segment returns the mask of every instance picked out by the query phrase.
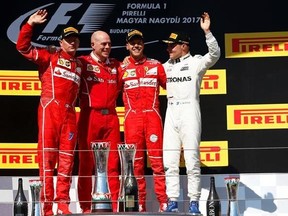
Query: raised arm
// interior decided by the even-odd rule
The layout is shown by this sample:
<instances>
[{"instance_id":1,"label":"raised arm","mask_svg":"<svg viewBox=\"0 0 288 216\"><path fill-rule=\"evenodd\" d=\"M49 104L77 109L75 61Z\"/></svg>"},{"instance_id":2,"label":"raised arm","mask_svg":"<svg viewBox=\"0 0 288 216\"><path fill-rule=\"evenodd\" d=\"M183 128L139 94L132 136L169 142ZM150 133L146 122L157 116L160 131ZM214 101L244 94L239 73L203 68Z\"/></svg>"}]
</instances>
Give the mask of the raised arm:
<instances>
[{"instance_id":1,"label":"raised arm","mask_svg":"<svg viewBox=\"0 0 288 216\"><path fill-rule=\"evenodd\" d=\"M38 61L38 63L43 60L39 60L40 56L39 55L39 50L41 49L36 49L38 48L32 46L31 42L33 33L33 26L37 24L41 24L45 22L47 19L47 12L44 8L44 10L39 10L37 11L29 17L28 21L22 27L20 31L16 45L16 49L25 57L30 60L35 62Z\"/></svg>"}]
</instances>

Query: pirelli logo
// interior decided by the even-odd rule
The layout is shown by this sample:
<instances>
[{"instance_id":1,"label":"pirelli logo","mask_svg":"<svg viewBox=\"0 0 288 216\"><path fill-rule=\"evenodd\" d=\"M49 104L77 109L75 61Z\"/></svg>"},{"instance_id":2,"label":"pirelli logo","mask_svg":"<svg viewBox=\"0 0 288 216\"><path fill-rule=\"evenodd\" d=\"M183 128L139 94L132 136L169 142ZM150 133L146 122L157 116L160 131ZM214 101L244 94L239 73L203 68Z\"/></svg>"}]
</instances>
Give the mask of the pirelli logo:
<instances>
[{"instance_id":1,"label":"pirelli logo","mask_svg":"<svg viewBox=\"0 0 288 216\"><path fill-rule=\"evenodd\" d=\"M37 149L37 144L33 143L1 143L0 146L0 169L34 169L38 168Z\"/></svg>"},{"instance_id":2,"label":"pirelli logo","mask_svg":"<svg viewBox=\"0 0 288 216\"><path fill-rule=\"evenodd\" d=\"M225 50L226 58L231 58L264 57L288 56L288 32L268 32L264 33L242 33L225 34Z\"/></svg>"},{"instance_id":3,"label":"pirelli logo","mask_svg":"<svg viewBox=\"0 0 288 216\"><path fill-rule=\"evenodd\" d=\"M231 105L227 106L227 130L235 130L268 129L288 129L288 104L266 104L264 105Z\"/></svg>"},{"instance_id":4,"label":"pirelli logo","mask_svg":"<svg viewBox=\"0 0 288 216\"><path fill-rule=\"evenodd\" d=\"M0 95L5 95L32 96L36 96L40 95L41 89L41 82L39 81L38 74L36 71L0 71Z\"/></svg>"},{"instance_id":5,"label":"pirelli logo","mask_svg":"<svg viewBox=\"0 0 288 216\"><path fill-rule=\"evenodd\" d=\"M215 70L208 70L204 76L202 80L200 94L204 95L217 94L226 94L226 70L224 69L219 69Z\"/></svg>"},{"instance_id":6,"label":"pirelli logo","mask_svg":"<svg viewBox=\"0 0 288 216\"><path fill-rule=\"evenodd\" d=\"M215 69L211 70L207 70L207 71L202 80L200 94L203 95L223 94L225 94L227 93L226 89L226 70L224 69ZM166 95L166 90L165 90L161 88L160 91L160 95Z\"/></svg>"},{"instance_id":7,"label":"pirelli logo","mask_svg":"<svg viewBox=\"0 0 288 216\"><path fill-rule=\"evenodd\" d=\"M201 166L210 167L219 167L228 166L228 141L202 141L200 144L200 154Z\"/></svg>"}]
</instances>

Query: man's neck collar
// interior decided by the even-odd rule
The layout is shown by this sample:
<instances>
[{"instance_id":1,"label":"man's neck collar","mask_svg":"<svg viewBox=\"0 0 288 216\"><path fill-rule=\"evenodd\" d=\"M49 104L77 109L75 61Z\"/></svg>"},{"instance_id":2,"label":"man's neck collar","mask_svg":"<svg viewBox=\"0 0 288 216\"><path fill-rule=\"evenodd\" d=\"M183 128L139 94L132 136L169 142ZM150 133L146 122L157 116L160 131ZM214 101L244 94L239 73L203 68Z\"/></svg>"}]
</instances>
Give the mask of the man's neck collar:
<instances>
[{"instance_id":1,"label":"man's neck collar","mask_svg":"<svg viewBox=\"0 0 288 216\"><path fill-rule=\"evenodd\" d=\"M90 55L91 55L92 59L93 59L97 62L100 63L104 64L102 63L106 64L110 64L109 58L107 58L104 62L100 60L100 59L97 55L93 53L93 50Z\"/></svg>"}]
</instances>

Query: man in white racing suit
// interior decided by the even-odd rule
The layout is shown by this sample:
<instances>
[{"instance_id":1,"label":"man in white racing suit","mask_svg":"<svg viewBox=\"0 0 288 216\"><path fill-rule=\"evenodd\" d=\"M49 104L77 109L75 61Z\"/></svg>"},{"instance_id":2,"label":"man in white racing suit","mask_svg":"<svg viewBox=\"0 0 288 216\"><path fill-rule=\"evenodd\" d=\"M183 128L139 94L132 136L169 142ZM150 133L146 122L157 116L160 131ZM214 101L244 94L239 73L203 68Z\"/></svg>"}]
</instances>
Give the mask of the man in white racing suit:
<instances>
[{"instance_id":1,"label":"man in white racing suit","mask_svg":"<svg viewBox=\"0 0 288 216\"><path fill-rule=\"evenodd\" d=\"M168 39L162 41L167 44L167 49L170 58L164 65L167 78L167 108L164 127L163 156L166 179L166 192L169 199L168 202L167 212L178 212L178 199L180 194L179 171L179 163L181 151L183 147L188 183L188 196L190 199L189 212L193 215L201 215L199 208L199 201L201 194L201 180L200 157L200 152L199 147L201 139L201 118L199 98L201 83L203 77L207 70L215 64L220 57L220 49L216 40L210 30L210 18L208 13L203 13L201 18L200 25L205 34L208 53L203 56L199 55L192 56L190 53L190 38L186 33L176 32L172 32Z\"/></svg>"}]
</instances>

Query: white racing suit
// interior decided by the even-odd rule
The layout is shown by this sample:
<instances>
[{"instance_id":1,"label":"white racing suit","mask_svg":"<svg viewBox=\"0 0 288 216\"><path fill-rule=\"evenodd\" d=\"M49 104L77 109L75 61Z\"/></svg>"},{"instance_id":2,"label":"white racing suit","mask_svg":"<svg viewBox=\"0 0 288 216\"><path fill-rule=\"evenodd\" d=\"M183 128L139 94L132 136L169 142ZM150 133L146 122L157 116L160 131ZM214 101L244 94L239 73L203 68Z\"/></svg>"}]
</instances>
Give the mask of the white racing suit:
<instances>
[{"instance_id":1,"label":"white racing suit","mask_svg":"<svg viewBox=\"0 0 288 216\"><path fill-rule=\"evenodd\" d=\"M201 116L199 100L201 82L206 70L213 66L217 62L220 57L220 49L214 36L211 32L206 35L206 42L209 52L203 56L199 55L193 56L189 53L176 60L168 60L164 65L167 77L167 108L164 127L163 156L166 178L166 192L169 198L176 201L180 194L179 171L179 164L181 148L183 148L188 180L188 196L191 200L200 200L201 188L200 152L199 147L201 139Z\"/></svg>"}]
</instances>

